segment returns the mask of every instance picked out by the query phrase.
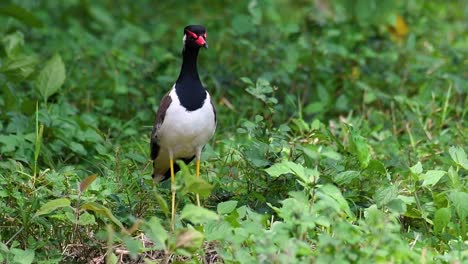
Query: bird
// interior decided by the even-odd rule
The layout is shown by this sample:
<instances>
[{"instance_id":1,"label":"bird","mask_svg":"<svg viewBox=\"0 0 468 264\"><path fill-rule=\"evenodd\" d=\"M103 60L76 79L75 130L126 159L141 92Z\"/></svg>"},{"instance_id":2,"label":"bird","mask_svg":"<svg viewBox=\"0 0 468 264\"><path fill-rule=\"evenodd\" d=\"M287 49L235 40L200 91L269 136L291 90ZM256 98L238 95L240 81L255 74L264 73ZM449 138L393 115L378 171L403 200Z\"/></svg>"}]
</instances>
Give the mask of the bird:
<instances>
[{"instance_id":1,"label":"bird","mask_svg":"<svg viewBox=\"0 0 468 264\"><path fill-rule=\"evenodd\" d=\"M196 160L196 177L200 177L200 161L202 149L214 135L217 124L216 111L209 93L204 87L198 74L197 63L198 54L201 48L208 48L206 27L199 25L189 25L184 28L182 56L182 63L179 75L174 85L161 99L156 115L150 139L150 154L153 161L153 178L155 182L160 182L170 178L172 199L171 204L171 229L174 230L175 214L175 198L176 194L175 183L175 173L180 169L174 160L182 160L187 164L194 159ZM196 196L198 206L201 206L198 192Z\"/></svg>"}]
</instances>

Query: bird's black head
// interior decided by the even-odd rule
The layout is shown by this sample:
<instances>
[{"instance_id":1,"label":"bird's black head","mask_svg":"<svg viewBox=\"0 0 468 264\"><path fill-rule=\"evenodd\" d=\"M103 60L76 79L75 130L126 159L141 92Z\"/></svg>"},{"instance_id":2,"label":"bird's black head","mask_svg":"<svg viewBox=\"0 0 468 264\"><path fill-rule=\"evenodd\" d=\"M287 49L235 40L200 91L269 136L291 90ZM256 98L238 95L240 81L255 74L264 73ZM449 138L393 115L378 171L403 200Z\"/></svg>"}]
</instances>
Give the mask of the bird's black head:
<instances>
[{"instance_id":1,"label":"bird's black head","mask_svg":"<svg viewBox=\"0 0 468 264\"><path fill-rule=\"evenodd\" d=\"M207 48L209 46L208 45L206 41L207 36L205 27L204 27L200 25L189 25L184 28L184 38L183 36L184 47L197 48L203 47Z\"/></svg>"}]
</instances>

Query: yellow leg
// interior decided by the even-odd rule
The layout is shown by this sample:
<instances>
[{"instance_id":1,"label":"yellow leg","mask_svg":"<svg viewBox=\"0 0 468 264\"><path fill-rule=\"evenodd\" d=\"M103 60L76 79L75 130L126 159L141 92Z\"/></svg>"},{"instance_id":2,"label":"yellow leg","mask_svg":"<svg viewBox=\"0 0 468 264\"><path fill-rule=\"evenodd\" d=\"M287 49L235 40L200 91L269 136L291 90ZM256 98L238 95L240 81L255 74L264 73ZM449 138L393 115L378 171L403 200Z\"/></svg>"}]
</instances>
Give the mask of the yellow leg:
<instances>
[{"instance_id":1,"label":"yellow leg","mask_svg":"<svg viewBox=\"0 0 468 264\"><path fill-rule=\"evenodd\" d=\"M172 202L171 205L171 230L174 231L175 219L175 197L176 193L175 182L174 167L173 163L173 159L171 157L170 161L170 165L171 181Z\"/></svg>"},{"instance_id":2,"label":"yellow leg","mask_svg":"<svg viewBox=\"0 0 468 264\"><path fill-rule=\"evenodd\" d=\"M196 176L197 178L200 177L200 159L197 159L196 162ZM196 195L197 203L197 204L200 208L200 200L198 192Z\"/></svg>"}]
</instances>

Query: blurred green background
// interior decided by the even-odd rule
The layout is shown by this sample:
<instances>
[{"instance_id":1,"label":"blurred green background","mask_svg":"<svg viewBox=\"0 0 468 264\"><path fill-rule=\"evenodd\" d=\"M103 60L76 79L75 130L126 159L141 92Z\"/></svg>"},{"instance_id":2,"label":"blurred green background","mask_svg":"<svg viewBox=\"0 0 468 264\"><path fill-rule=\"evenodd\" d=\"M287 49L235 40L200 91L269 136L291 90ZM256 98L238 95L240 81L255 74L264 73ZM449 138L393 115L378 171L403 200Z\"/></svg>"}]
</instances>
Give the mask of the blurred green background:
<instances>
[{"instance_id":1,"label":"blurred green background","mask_svg":"<svg viewBox=\"0 0 468 264\"><path fill-rule=\"evenodd\" d=\"M101 246L122 244L132 253L124 258L131 262L143 261L142 253L147 260L160 261L167 255L174 261L206 261L223 259L228 263L356 262L458 262L466 258L467 214L466 172L468 15L467 1L380 0L248 1L96 1L78 0L56 1L3 1L0 6L0 263L28 263L34 259L48 263L63 261L81 262L107 254L110 262L116 255ZM199 72L217 107L218 127L214 138L204 151L203 182L190 186L191 165L183 170L180 184L179 209L192 203L194 190L201 187L206 193L203 206L218 213L204 211L205 229L198 226L195 234L187 222L198 215L189 209L182 213L178 235L162 238L153 233L166 233L168 188L154 186L150 177L149 136L159 100L172 86L180 70L183 29L187 24L201 24L207 27L209 48L199 55ZM148 247L131 232L109 231L110 223L127 228L137 223L158 247ZM189 246L175 243L186 230L192 230ZM160 230L145 229L145 225L161 226ZM194 238L201 234L205 239L204 245ZM272 230L273 219L277 219L278 229Z\"/></svg>"}]
</instances>

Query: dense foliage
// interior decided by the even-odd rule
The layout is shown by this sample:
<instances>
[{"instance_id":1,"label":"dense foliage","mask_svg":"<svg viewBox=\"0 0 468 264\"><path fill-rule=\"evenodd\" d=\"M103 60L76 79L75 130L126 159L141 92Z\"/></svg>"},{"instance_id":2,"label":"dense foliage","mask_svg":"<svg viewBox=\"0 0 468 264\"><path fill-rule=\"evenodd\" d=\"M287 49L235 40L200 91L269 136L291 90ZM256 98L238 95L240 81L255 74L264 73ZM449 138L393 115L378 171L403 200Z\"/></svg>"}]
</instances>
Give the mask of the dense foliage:
<instances>
[{"instance_id":1,"label":"dense foliage","mask_svg":"<svg viewBox=\"0 0 468 264\"><path fill-rule=\"evenodd\" d=\"M468 261L467 123L468 61L468 15L465 1L382 0L246 1L146 1L21 1L0 2L0 263L108 262L155 263L163 261L246 263L460 263ZM203 153L202 180L194 179L194 165L183 166L177 177L178 199L176 230L170 232L169 191L168 183L157 185L152 181L149 154L149 136L159 100L172 85L179 72L183 27L194 22L207 26L209 49L201 51L199 70L204 83L214 98L218 113L218 131ZM200 192L203 198L203 209L194 205L194 191Z\"/></svg>"}]
</instances>

